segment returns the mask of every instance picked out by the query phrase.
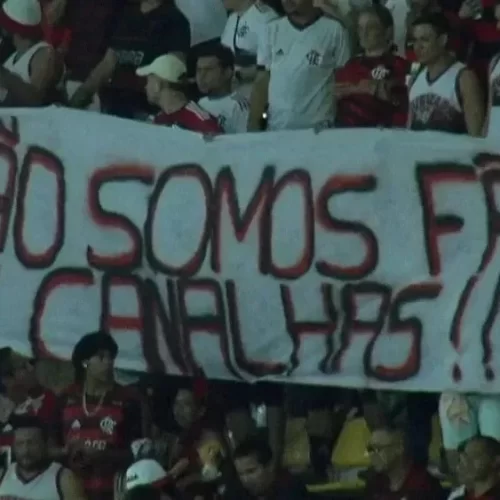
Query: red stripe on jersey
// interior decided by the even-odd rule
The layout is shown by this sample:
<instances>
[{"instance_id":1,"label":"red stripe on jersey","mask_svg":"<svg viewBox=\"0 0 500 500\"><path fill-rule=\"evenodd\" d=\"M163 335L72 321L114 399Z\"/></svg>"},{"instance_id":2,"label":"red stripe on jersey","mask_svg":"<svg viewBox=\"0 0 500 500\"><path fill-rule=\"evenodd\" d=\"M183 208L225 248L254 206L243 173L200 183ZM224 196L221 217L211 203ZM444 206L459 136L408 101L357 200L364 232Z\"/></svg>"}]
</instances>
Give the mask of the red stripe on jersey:
<instances>
[{"instance_id":1,"label":"red stripe on jersey","mask_svg":"<svg viewBox=\"0 0 500 500\"><path fill-rule=\"evenodd\" d=\"M384 82L392 88L390 101L383 100L373 95L362 93L352 94L338 100L337 121L339 126L350 127L374 127L381 126L385 127L402 126L406 124L408 109L408 99L406 85L406 77L409 73L410 65L408 61L392 53L389 53L379 57L368 57L363 55L353 58L342 68L336 73L336 81L340 83L347 83L355 85L365 80Z\"/></svg>"},{"instance_id":2,"label":"red stripe on jersey","mask_svg":"<svg viewBox=\"0 0 500 500\"><path fill-rule=\"evenodd\" d=\"M160 112L154 119L154 124L169 126L176 126L180 128L196 132L208 134L218 134L223 132L223 131L215 118L204 111L196 103L190 102L185 106L173 113Z\"/></svg>"}]
</instances>

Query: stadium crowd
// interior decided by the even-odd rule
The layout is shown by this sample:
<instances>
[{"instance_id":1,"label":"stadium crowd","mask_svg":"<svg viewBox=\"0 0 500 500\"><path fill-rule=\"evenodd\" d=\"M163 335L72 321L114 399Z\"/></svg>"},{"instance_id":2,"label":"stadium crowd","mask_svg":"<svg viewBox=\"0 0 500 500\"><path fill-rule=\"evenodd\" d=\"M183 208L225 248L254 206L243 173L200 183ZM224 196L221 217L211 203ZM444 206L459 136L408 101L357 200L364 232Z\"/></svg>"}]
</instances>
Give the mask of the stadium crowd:
<instances>
[{"instance_id":1,"label":"stadium crowd","mask_svg":"<svg viewBox=\"0 0 500 500\"><path fill-rule=\"evenodd\" d=\"M494 137L500 135L500 0L4 0L0 13L3 37L0 47L0 99L4 107L64 106L191 130L211 139L218 134L311 128L317 132L336 127L395 127ZM108 334L98 333L83 337L73 351L74 382L57 395L38 381L32 363L8 348L0 350L0 414L3 466L0 483L0 499L34 500L131 499L302 499L314 494L341 495L345 489L365 499L415 500L445 498L487 500L500 498L500 398L494 395L406 393L279 385L274 383L244 384L148 374L129 387L116 384L113 370L118 347Z\"/></svg>"},{"instance_id":2,"label":"stadium crowd","mask_svg":"<svg viewBox=\"0 0 500 500\"><path fill-rule=\"evenodd\" d=\"M28 500L175 499L207 500L264 499L299 500L322 494L332 498L363 498L372 500L403 499L475 499L487 500L500 498L500 445L498 431L498 398L477 395L455 396L452 402L441 396L439 416L443 431L442 440L426 430L438 405L438 395L372 394L329 388L300 387L289 392L288 387L266 381L251 386L238 382L208 381L202 377L186 378L146 373L126 385L118 383L114 364L119 348L111 335L98 331L83 336L73 349L71 382L56 392L43 385L34 362L7 347L0 349L0 413L1 433L0 498ZM308 451L300 470L294 456L293 421L302 423ZM439 461L441 448L457 461L445 471L432 468L436 448Z\"/></svg>"}]
</instances>

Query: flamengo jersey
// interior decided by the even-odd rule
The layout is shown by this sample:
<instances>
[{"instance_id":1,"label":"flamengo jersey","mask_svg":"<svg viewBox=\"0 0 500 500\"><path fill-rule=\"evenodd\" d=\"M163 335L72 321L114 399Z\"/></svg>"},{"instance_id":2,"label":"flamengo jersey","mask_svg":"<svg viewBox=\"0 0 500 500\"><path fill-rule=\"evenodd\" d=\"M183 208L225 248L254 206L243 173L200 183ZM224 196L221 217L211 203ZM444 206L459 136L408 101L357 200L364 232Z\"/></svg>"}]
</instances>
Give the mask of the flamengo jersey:
<instances>
[{"instance_id":1,"label":"flamengo jersey","mask_svg":"<svg viewBox=\"0 0 500 500\"><path fill-rule=\"evenodd\" d=\"M267 24L278 17L278 14L272 9L258 0L242 14L234 12L230 15L225 26L221 39L221 44L231 49L235 55L236 65L241 66L248 66L256 64L259 44L259 40L265 37Z\"/></svg>"},{"instance_id":2,"label":"flamengo jersey","mask_svg":"<svg viewBox=\"0 0 500 500\"><path fill-rule=\"evenodd\" d=\"M488 123L486 132L486 136L490 138L496 137L497 139L500 135L500 54L497 54L491 62L489 73L489 108Z\"/></svg>"},{"instance_id":3,"label":"flamengo jersey","mask_svg":"<svg viewBox=\"0 0 500 500\"><path fill-rule=\"evenodd\" d=\"M62 499L60 484L60 477L63 469L61 465L53 462L47 468L34 478L27 482L19 478L17 472L17 465L13 464L9 466L0 484L0 500L55 500Z\"/></svg>"},{"instance_id":4,"label":"flamengo jersey","mask_svg":"<svg viewBox=\"0 0 500 500\"><path fill-rule=\"evenodd\" d=\"M70 387L63 396L62 407L62 417L63 435L66 442L73 440L83 442L86 447L102 451L106 450L123 448L129 444L124 442L120 430L123 430L122 424L125 418L124 407L129 398L129 393L125 388L116 384L113 390L106 395L100 407L93 398L88 403L89 417L85 412L82 404L83 400L82 388L76 384ZM84 483L85 489L91 498L106 498L113 492L115 469L112 465L101 464L98 468L90 467L78 472Z\"/></svg>"},{"instance_id":5,"label":"flamengo jersey","mask_svg":"<svg viewBox=\"0 0 500 500\"><path fill-rule=\"evenodd\" d=\"M269 23L266 36L259 50L258 65L266 68L270 73L268 105L268 129L272 130L312 128L316 126L332 123L335 117L335 104L333 76L334 70L344 65L350 57L349 41L347 32L339 21L322 16L306 26L296 26L286 17Z\"/></svg>"},{"instance_id":6,"label":"flamengo jersey","mask_svg":"<svg viewBox=\"0 0 500 500\"><path fill-rule=\"evenodd\" d=\"M4 68L20 77L25 83L31 83L30 64L32 59L38 50L45 48L52 47L47 43L43 41L34 45L19 57L18 56L17 52L11 55L4 64Z\"/></svg>"},{"instance_id":7,"label":"flamengo jersey","mask_svg":"<svg viewBox=\"0 0 500 500\"><path fill-rule=\"evenodd\" d=\"M247 99L237 93L233 93L229 95L217 98L204 97L199 100L198 104L209 113L216 118L221 128L227 133L243 133L247 131L247 125L249 110L249 103Z\"/></svg>"},{"instance_id":8,"label":"flamengo jersey","mask_svg":"<svg viewBox=\"0 0 500 500\"><path fill-rule=\"evenodd\" d=\"M434 130L455 133L465 133L466 129L464 116L459 94L459 79L461 72L467 67L459 62L455 62L434 80L430 81L427 69L422 70L416 77L410 88L409 96L410 102L410 128L414 130Z\"/></svg>"}]
</instances>

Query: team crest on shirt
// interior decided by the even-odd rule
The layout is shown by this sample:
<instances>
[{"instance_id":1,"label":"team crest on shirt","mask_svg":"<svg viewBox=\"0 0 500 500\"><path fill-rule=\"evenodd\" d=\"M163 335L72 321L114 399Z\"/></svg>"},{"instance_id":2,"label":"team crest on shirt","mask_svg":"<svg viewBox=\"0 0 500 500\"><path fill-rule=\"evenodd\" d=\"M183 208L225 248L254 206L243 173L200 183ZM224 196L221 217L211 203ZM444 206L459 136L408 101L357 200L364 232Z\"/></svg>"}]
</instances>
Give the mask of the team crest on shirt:
<instances>
[{"instance_id":1,"label":"team crest on shirt","mask_svg":"<svg viewBox=\"0 0 500 500\"><path fill-rule=\"evenodd\" d=\"M454 131L462 126L462 116L460 112L452 106L450 102L438 95L429 93L419 96L411 102L412 124L412 128L416 130L425 130L431 129L445 131Z\"/></svg>"},{"instance_id":2,"label":"team crest on shirt","mask_svg":"<svg viewBox=\"0 0 500 500\"><path fill-rule=\"evenodd\" d=\"M103 418L100 422L100 428L104 434L106 434L110 436L114 433L117 423L115 420L108 416L108 417Z\"/></svg>"},{"instance_id":3,"label":"team crest on shirt","mask_svg":"<svg viewBox=\"0 0 500 500\"><path fill-rule=\"evenodd\" d=\"M249 27L247 23L242 24L244 25L238 27L237 34L238 38L244 38L249 32Z\"/></svg>"},{"instance_id":4,"label":"team crest on shirt","mask_svg":"<svg viewBox=\"0 0 500 500\"><path fill-rule=\"evenodd\" d=\"M317 51L313 49L307 53L306 58L310 66L319 66L321 62L321 54Z\"/></svg>"},{"instance_id":5,"label":"team crest on shirt","mask_svg":"<svg viewBox=\"0 0 500 500\"><path fill-rule=\"evenodd\" d=\"M383 65L379 65L371 70L371 75L374 80L382 80L386 79L390 72L390 70L384 66Z\"/></svg>"}]
</instances>

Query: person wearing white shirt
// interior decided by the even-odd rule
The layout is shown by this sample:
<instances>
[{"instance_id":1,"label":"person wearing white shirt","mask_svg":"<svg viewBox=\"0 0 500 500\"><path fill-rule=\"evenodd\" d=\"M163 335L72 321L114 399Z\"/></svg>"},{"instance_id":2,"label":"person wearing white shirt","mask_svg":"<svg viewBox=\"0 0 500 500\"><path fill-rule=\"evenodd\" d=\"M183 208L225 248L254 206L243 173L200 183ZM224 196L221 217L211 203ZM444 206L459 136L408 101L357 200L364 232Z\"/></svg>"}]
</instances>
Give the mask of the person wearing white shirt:
<instances>
[{"instance_id":1,"label":"person wearing white shirt","mask_svg":"<svg viewBox=\"0 0 500 500\"><path fill-rule=\"evenodd\" d=\"M244 87L243 91L247 90L248 98L252 88L248 84L253 82L257 72L256 67L258 48L261 40L266 34L267 23L279 17L275 10L261 0L224 0L224 5L231 13L228 19L221 37L221 43L230 49L235 54L236 78L236 83Z\"/></svg>"},{"instance_id":2,"label":"person wearing white shirt","mask_svg":"<svg viewBox=\"0 0 500 500\"><path fill-rule=\"evenodd\" d=\"M349 37L346 29L338 20L325 16L321 10L314 6L313 0L281 0L287 16L269 23L266 35L259 49L257 63L260 69L253 88L248 126L249 131L261 130L262 117L267 110L269 130L300 129L330 126L335 118L334 71L344 65L351 56Z\"/></svg>"},{"instance_id":3,"label":"person wearing white shirt","mask_svg":"<svg viewBox=\"0 0 500 500\"><path fill-rule=\"evenodd\" d=\"M232 92L232 83L234 71L234 56L229 48L221 45L208 47L198 55L196 71L196 80L199 91L204 95L197 103L218 120L220 127L227 133L239 133L246 132L249 106L248 100L237 92Z\"/></svg>"}]
</instances>

